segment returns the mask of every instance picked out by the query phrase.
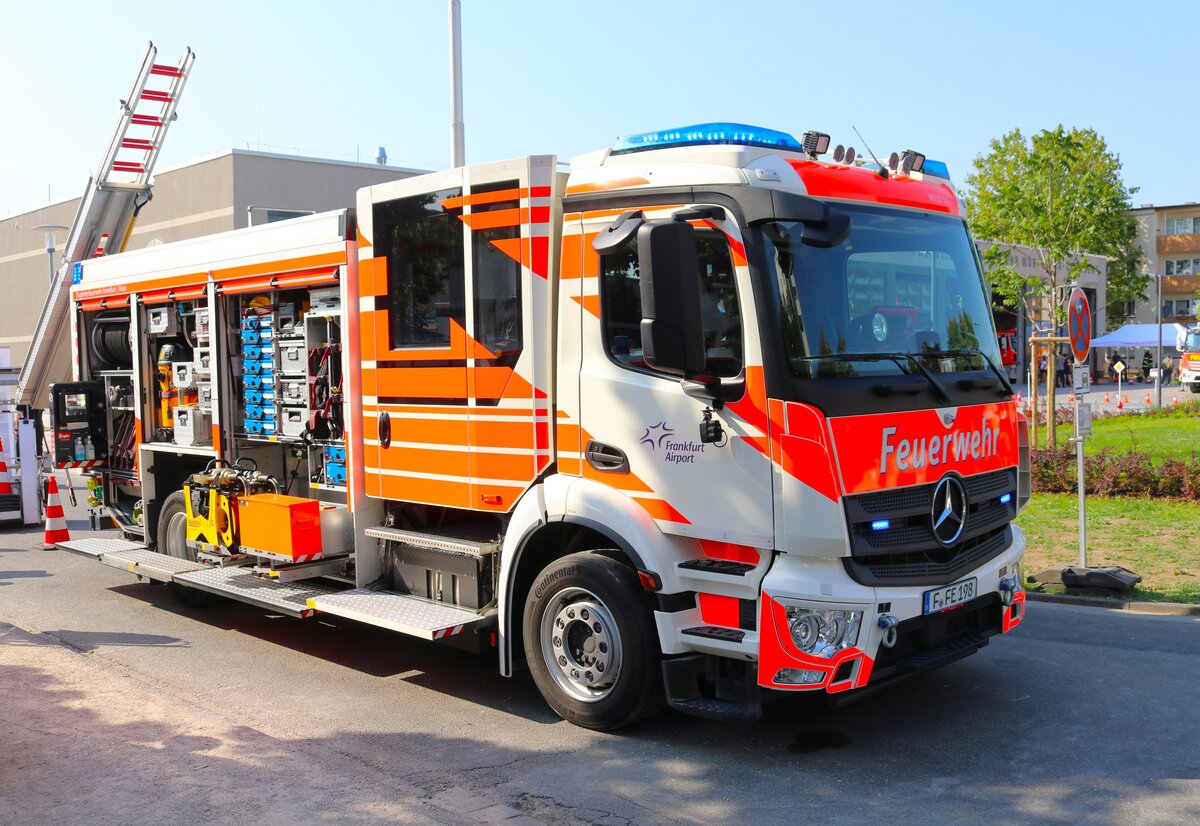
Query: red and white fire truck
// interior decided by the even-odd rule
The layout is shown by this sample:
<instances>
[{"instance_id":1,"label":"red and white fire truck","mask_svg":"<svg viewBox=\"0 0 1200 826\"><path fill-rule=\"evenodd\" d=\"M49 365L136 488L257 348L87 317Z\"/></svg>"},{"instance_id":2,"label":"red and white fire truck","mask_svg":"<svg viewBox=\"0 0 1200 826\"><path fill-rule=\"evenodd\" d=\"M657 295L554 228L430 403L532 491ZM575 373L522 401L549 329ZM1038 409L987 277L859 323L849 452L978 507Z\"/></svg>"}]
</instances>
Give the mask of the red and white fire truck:
<instances>
[{"instance_id":1,"label":"red and white fire truck","mask_svg":"<svg viewBox=\"0 0 1200 826\"><path fill-rule=\"evenodd\" d=\"M172 587L188 602L223 596L296 616L335 615L450 644L496 650L504 676L526 665L547 702L566 720L601 730L628 724L663 706L720 719L754 719L765 699L794 691L857 691L967 656L1023 620L1022 533L1011 523L1029 495L1027 441L1001 361L976 251L944 166L910 150L865 166L820 133L790 134L737 124L706 124L631 136L560 168L553 155L474 165L364 188L352 208L82 262L71 294L76 381L54 386L52 406L58 461L92 463L97 493L125 538L75 540L67 548Z\"/></svg>"},{"instance_id":2,"label":"red and white fire truck","mask_svg":"<svg viewBox=\"0 0 1200 826\"><path fill-rule=\"evenodd\" d=\"M1188 327L1183 341L1180 347L1181 352L1180 365L1180 383L1193 393L1200 393L1200 324L1195 324Z\"/></svg>"}]
</instances>

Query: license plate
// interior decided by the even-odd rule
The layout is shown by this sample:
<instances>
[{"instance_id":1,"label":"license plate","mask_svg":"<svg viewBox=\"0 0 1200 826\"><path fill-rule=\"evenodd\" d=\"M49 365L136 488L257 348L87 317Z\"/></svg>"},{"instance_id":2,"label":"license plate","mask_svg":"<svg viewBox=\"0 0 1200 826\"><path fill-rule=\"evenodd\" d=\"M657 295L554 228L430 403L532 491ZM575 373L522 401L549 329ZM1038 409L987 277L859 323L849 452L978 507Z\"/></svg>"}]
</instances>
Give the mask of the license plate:
<instances>
[{"instance_id":1,"label":"license plate","mask_svg":"<svg viewBox=\"0 0 1200 826\"><path fill-rule=\"evenodd\" d=\"M942 611L962 604L973 599L978 595L977 578L972 578L960 581L947 586L927 591L923 595L923 613L928 614Z\"/></svg>"}]
</instances>

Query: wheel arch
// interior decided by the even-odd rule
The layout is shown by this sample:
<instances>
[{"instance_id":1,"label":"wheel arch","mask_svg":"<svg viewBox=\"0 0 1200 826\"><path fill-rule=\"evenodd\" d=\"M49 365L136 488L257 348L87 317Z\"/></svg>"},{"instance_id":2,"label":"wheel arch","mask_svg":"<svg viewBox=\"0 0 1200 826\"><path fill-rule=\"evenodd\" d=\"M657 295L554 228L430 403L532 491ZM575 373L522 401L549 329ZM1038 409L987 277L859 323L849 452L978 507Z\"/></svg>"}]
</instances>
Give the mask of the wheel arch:
<instances>
[{"instance_id":1,"label":"wheel arch","mask_svg":"<svg viewBox=\"0 0 1200 826\"><path fill-rule=\"evenodd\" d=\"M554 560L577 552L593 550L616 550L619 559L633 569L658 572L669 541L646 511L624 494L607 485L584 479L572 479L557 504L548 504L549 497L537 497L540 506L536 519L519 520L522 501L514 515L514 524L524 520L526 525L519 537L506 543L500 571L502 585L498 606L498 618L500 671L505 676L511 676L522 647L521 617L528 592L539 573Z\"/></svg>"}]
</instances>

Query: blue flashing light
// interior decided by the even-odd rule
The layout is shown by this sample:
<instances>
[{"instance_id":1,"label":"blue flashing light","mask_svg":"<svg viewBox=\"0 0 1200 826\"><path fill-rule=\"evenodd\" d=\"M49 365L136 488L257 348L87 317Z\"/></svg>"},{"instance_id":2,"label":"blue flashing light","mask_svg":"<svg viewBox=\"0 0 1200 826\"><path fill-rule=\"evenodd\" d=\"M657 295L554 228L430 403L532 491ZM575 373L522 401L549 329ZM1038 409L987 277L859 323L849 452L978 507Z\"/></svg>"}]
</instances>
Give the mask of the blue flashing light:
<instances>
[{"instance_id":1,"label":"blue flashing light","mask_svg":"<svg viewBox=\"0 0 1200 826\"><path fill-rule=\"evenodd\" d=\"M82 262L76 262L73 264L72 277L72 285L77 285L81 283L83 279L83 275Z\"/></svg>"},{"instance_id":2,"label":"blue flashing light","mask_svg":"<svg viewBox=\"0 0 1200 826\"><path fill-rule=\"evenodd\" d=\"M1010 502L1012 497L1011 493L1006 493L1001 496L999 500L1001 504L1006 504Z\"/></svg>"},{"instance_id":3,"label":"blue flashing light","mask_svg":"<svg viewBox=\"0 0 1200 826\"><path fill-rule=\"evenodd\" d=\"M885 520L877 520L872 522L871 525L872 530L876 531L887 530L890 526L890 520L883 519Z\"/></svg>"},{"instance_id":4,"label":"blue flashing light","mask_svg":"<svg viewBox=\"0 0 1200 826\"><path fill-rule=\"evenodd\" d=\"M802 146L792 135L778 131L750 125L726 122L712 122L659 131L642 133L621 137L610 151L612 155L681 146L726 144L754 146L800 152L804 150Z\"/></svg>"},{"instance_id":5,"label":"blue flashing light","mask_svg":"<svg viewBox=\"0 0 1200 826\"><path fill-rule=\"evenodd\" d=\"M950 176L947 166L944 162L930 159L927 158L924 162L921 172L925 175L937 177L949 180Z\"/></svg>"}]
</instances>

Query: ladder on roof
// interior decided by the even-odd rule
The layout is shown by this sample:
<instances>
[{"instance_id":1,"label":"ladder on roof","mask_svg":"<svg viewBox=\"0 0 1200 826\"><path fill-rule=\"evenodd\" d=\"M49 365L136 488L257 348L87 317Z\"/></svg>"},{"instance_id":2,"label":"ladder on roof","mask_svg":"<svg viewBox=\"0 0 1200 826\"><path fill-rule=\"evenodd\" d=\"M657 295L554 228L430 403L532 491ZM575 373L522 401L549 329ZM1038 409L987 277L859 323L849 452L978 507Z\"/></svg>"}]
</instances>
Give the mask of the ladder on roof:
<instances>
[{"instance_id":1,"label":"ladder on roof","mask_svg":"<svg viewBox=\"0 0 1200 826\"><path fill-rule=\"evenodd\" d=\"M49 382L69 378L70 367L63 355L69 352L66 320L73 264L82 260L122 251L132 230L137 213L151 198L151 175L171 123L177 118L176 109L196 56L188 47L177 65L155 63L157 48L150 42L127 97L121 100L121 115L98 172L88 182L63 249L62 262L53 279L18 381L18 396L21 403L35 404L46 398Z\"/></svg>"}]
</instances>

